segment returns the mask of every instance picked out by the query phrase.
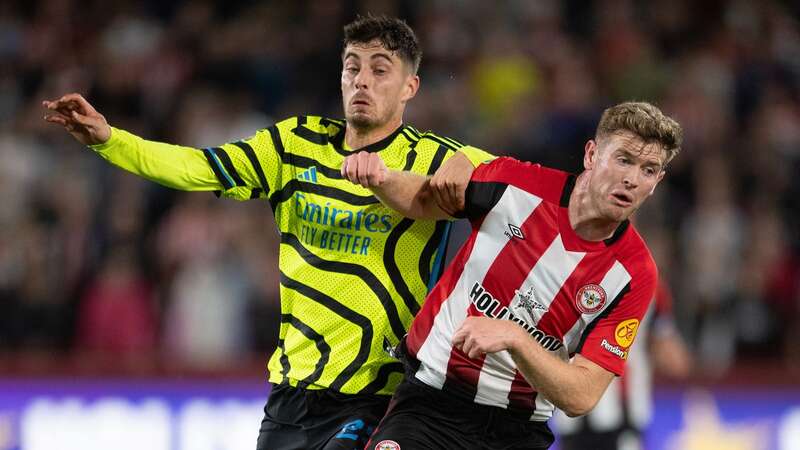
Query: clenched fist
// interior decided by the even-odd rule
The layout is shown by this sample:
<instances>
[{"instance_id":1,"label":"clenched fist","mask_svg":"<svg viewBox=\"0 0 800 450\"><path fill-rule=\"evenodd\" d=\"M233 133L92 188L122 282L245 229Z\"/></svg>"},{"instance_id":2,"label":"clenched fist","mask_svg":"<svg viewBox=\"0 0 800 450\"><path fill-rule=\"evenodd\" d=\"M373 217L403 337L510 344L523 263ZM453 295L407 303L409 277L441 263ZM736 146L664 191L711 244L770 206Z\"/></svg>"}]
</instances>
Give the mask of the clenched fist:
<instances>
[{"instance_id":1,"label":"clenched fist","mask_svg":"<svg viewBox=\"0 0 800 450\"><path fill-rule=\"evenodd\" d=\"M353 183L358 184L366 188L380 187L386 179L388 169L380 156L376 153L371 153L362 151L346 157L342 165L341 171L341 175Z\"/></svg>"}]
</instances>

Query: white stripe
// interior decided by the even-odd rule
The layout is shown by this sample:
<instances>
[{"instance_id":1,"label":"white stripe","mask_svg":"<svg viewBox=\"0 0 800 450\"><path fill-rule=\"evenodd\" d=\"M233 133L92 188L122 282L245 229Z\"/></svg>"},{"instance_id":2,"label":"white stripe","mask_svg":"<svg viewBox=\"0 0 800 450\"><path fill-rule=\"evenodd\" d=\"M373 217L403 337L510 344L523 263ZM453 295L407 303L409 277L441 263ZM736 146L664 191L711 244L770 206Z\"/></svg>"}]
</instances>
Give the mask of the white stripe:
<instances>
[{"instance_id":1,"label":"white stripe","mask_svg":"<svg viewBox=\"0 0 800 450\"><path fill-rule=\"evenodd\" d=\"M609 307L613 301L627 284L631 280L631 276L619 261L615 261L611 268L605 275L600 285L606 293L606 302L600 310L591 314L582 314L570 330L565 336L565 344L567 345L571 354L577 349L581 336L587 325Z\"/></svg>"},{"instance_id":2,"label":"white stripe","mask_svg":"<svg viewBox=\"0 0 800 450\"><path fill-rule=\"evenodd\" d=\"M531 415L530 420L537 421L545 421L549 419L552 415L553 410L554 406L542 393L538 393L535 402L535 409L533 414Z\"/></svg>"},{"instance_id":3,"label":"white stripe","mask_svg":"<svg viewBox=\"0 0 800 450\"><path fill-rule=\"evenodd\" d=\"M435 319L430 333L417 354L417 358L420 362L420 368L415 375L419 380L440 390L444 383L451 351L453 334L465 319L470 301L470 290L474 282L483 280L500 251L508 244L508 239L504 234L510 224L518 226L538 207L542 199L515 187L508 186L500 199L484 219L465 267L454 289L443 303Z\"/></svg>"},{"instance_id":4,"label":"white stripe","mask_svg":"<svg viewBox=\"0 0 800 450\"><path fill-rule=\"evenodd\" d=\"M475 398L476 403L507 408L508 402L508 395L515 377L516 370L516 366L510 354L506 351L487 354L479 376L477 390Z\"/></svg>"},{"instance_id":5,"label":"white stripe","mask_svg":"<svg viewBox=\"0 0 800 450\"><path fill-rule=\"evenodd\" d=\"M567 251L564 247L561 236L557 235L531 270L517 291L524 293L531 287L534 299L548 308L567 279L586 253ZM488 355L482 368L477 387L476 402L481 399L480 403L506 407L508 403L508 396L515 376L516 366L508 353L504 352L508 357ZM532 325L536 325L544 311L534 309L532 313L524 308L514 308L519 302L518 295L511 303L513 313ZM564 350L558 354L566 356L568 352Z\"/></svg>"}]
</instances>

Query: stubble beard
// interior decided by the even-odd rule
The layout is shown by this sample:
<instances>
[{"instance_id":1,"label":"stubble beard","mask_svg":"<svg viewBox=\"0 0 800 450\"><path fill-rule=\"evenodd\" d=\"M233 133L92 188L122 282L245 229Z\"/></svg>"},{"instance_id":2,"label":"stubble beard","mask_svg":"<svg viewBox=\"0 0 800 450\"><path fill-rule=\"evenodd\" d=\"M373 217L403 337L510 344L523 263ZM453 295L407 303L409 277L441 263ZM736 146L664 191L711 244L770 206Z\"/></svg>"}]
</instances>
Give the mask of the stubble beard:
<instances>
[{"instance_id":1,"label":"stubble beard","mask_svg":"<svg viewBox=\"0 0 800 450\"><path fill-rule=\"evenodd\" d=\"M347 122L355 129L361 132L366 132L378 127L378 122L365 114L354 114L347 118Z\"/></svg>"}]
</instances>

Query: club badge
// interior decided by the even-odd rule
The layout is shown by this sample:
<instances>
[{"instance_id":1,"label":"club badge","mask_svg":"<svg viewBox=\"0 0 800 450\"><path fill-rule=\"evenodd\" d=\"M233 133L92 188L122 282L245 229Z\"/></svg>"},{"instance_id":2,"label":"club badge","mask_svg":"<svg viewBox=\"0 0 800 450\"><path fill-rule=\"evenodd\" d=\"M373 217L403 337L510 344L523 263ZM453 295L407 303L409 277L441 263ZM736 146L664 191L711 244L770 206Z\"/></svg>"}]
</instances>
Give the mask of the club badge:
<instances>
[{"instance_id":1,"label":"club badge","mask_svg":"<svg viewBox=\"0 0 800 450\"><path fill-rule=\"evenodd\" d=\"M588 284L579 289L575 300L576 306L581 313L586 314L592 314L599 311L605 305L607 297L605 291L601 286L594 284Z\"/></svg>"}]
</instances>

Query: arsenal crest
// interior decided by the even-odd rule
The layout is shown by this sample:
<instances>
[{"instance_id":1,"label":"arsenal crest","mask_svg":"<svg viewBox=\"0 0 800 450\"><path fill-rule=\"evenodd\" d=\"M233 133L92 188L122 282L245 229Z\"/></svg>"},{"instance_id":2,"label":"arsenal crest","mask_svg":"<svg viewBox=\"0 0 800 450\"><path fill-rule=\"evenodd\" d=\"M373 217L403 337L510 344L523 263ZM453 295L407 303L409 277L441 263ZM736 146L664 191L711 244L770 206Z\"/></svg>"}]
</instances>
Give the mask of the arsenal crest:
<instances>
[{"instance_id":1,"label":"arsenal crest","mask_svg":"<svg viewBox=\"0 0 800 450\"><path fill-rule=\"evenodd\" d=\"M591 314L600 310L606 302L607 298L605 290L601 286L594 284L589 284L580 288L576 296L576 306L581 313L586 314Z\"/></svg>"}]
</instances>

